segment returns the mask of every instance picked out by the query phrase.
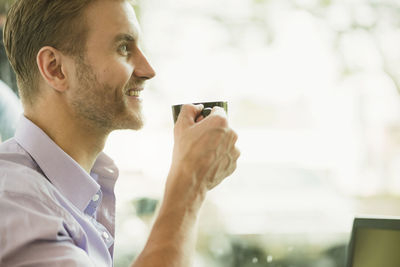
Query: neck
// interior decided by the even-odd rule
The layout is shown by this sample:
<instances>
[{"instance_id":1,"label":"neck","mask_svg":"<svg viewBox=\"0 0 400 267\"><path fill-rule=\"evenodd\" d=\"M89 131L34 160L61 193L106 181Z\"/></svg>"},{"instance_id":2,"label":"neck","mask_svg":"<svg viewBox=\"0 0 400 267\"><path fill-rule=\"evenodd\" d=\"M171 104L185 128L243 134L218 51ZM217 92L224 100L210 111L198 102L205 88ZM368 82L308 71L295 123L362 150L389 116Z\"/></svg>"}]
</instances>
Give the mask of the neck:
<instances>
[{"instance_id":1,"label":"neck","mask_svg":"<svg viewBox=\"0 0 400 267\"><path fill-rule=\"evenodd\" d=\"M69 113L58 103L57 107L49 101L46 101L46 107L29 108L25 108L24 115L38 126L66 153L78 163L86 172L90 173L96 159L103 149L109 132L97 129L86 122L78 120Z\"/></svg>"}]
</instances>

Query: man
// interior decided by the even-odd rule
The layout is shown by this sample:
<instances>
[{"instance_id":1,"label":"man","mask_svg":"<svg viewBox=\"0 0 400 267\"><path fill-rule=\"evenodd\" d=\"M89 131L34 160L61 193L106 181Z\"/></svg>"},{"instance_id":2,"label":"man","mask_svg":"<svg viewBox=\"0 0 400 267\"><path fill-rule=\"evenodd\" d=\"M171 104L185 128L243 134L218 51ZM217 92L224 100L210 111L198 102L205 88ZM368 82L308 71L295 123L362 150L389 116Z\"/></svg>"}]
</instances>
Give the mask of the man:
<instances>
[{"instance_id":1,"label":"man","mask_svg":"<svg viewBox=\"0 0 400 267\"><path fill-rule=\"evenodd\" d=\"M132 7L127 0L17 0L9 12L4 31L4 41L10 61L16 72L24 112L14 138L0 145L0 266L112 266L115 206L114 187L118 172L112 161L102 151L109 132L118 129L140 129L143 123L141 111L142 100L140 94L146 81L154 77L155 73L138 46L139 31L137 21ZM172 163L168 176L163 201L146 245L132 266L190 266L195 242L195 227L198 213L208 191L217 185L234 171L239 153L235 146L237 135L228 125L223 109L215 108L207 119L200 116L202 105L184 105L174 129L174 147Z\"/></svg>"}]
</instances>

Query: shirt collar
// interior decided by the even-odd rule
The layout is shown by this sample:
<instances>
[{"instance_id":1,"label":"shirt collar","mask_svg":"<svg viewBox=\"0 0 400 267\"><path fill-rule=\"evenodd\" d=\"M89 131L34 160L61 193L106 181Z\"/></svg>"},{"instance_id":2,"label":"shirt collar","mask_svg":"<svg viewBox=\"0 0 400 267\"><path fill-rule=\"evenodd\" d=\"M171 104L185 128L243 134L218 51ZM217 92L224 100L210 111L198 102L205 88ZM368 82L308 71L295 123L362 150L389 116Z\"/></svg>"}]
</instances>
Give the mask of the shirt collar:
<instances>
[{"instance_id":1,"label":"shirt collar","mask_svg":"<svg viewBox=\"0 0 400 267\"><path fill-rule=\"evenodd\" d=\"M83 212L90 202L92 198L100 189L100 185L74 160L66 153L41 129L26 117L22 116L15 134L15 139L31 156L38 165L50 182L74 205ZM98 158L102 161L109 159L102 153ZM100 170L99 164L96 159L95 168Z\"/></svg>"}]
</instances>

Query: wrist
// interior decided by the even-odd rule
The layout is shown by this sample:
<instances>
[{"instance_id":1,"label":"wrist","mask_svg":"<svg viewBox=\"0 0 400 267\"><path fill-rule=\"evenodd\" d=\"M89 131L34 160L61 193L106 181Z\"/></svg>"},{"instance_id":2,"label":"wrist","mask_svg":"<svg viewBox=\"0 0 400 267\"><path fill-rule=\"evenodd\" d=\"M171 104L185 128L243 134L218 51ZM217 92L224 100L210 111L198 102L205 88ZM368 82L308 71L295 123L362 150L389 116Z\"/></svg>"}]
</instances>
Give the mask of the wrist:
<instances>
[{"instance_id":1,"label":"wrist","mask_svg":"<svg viewBox=\"0 0 400 267\"><path fill-rule=\"evenodd\" d=\"M176 167L177 168L172 167L168 176L167 182L165 190L164 198L162 207L168 208L169 206L175 210L180 210L186 213L197 213L200 208L206 197L207 189L201 182L202 179L193 170L189 169L182 168Z\"/></svg>"}]
</instances>

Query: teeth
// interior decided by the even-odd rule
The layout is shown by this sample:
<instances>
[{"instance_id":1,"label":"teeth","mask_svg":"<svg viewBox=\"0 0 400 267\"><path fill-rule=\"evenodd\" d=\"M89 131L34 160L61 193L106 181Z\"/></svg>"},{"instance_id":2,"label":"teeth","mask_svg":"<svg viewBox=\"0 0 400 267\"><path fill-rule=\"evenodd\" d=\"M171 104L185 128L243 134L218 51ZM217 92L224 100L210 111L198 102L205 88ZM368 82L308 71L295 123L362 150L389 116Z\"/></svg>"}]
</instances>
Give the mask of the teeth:
<instances>
[{"instance_id":1,"label":"teeth","mask_svg":"<svg viewBox=\"0 0 400 267\"><path fill-rule=\"evenodd\" d=\"M140 91L130 90L132 91L129 91L128 95L130 96L134 96L139 97L140 93Z\"/></svg>"}]
</instances>

